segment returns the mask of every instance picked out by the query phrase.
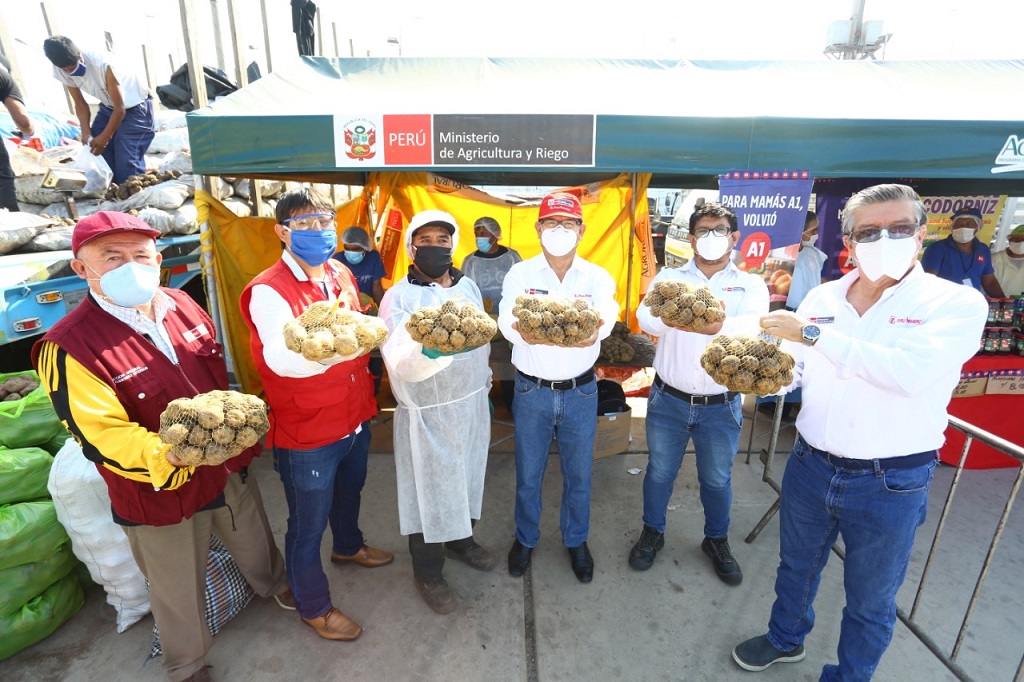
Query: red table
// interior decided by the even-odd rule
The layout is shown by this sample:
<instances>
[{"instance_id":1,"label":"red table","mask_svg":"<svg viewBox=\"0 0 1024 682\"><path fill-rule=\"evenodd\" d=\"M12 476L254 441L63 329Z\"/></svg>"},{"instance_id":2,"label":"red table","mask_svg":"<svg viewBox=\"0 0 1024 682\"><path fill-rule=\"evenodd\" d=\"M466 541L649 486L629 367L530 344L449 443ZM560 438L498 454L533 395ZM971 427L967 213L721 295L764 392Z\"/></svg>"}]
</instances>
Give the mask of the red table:
<instances>
[{"instance_id":1,"label":"red table","mask_svg":"<svg viewBox=\"0 0 1024 682\"><path fill-rule=\"evenodd\" d=\"M1024 394L999 395L953 398L947 408L949 414L1016 444L1024 446ZM998 468L1019 466L1018 461L984 444L974 441L965 463L965 468L974 469ZM999 354L995 355L977 355L963 366L963 372L1014 369L1024 369L1024 356ZM943 462L954 465L958 464L966 437L959 431L948 426L945 433L946 442L940 451L940 458Z\"/></svg>"}]
</instances>

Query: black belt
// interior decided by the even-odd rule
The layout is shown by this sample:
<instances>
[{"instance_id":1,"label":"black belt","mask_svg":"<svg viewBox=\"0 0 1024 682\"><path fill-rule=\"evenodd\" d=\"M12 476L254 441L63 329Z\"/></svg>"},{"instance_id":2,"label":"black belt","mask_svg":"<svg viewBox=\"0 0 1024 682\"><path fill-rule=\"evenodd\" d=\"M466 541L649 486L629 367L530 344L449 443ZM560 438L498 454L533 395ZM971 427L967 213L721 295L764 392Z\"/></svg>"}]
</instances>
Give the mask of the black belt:
<instances>
[{"instance_id":1,"label":"black belt","mask_svg":"<svg viewBox=\"0 0 1024 682\"><path fill-rule=\"evenodd\" d=\"M710 395L692 395L677 389L665 383L660 377L656 375L653 382L657 386L664 392L672 396L690 403L692 405L709 405L720 404L729 402L739 394L730 391L725 393Z\"/></svg>"},{"instance_id":2,"label":"black belt","mask_svg":"<svg viewBox=\"0 0 1024 682\"><path fill-rule=\"evenodd\" d=\"M880 470L913 468L925 465L936 460L936 451L932 450L898 457L869 459L860 459L844 458L810 446L801 436L799 440L813 453L823 458L831 465L837 468L861 470L874 470L876 461Z\"/></svg>"},{"instance_id":3,"label":"black belt","mask_svg":"<svg viewBox=\"0 0 1024 682\"><path fill-rule=\"evenodd\" d=\"M521 371L518 372L522 377L543 387L550 388L554 390L569 390L588 383L594 379L594 371L592 367L580 375L571 379L550 381L529 375Z\"/></svg>"}]
</instances>

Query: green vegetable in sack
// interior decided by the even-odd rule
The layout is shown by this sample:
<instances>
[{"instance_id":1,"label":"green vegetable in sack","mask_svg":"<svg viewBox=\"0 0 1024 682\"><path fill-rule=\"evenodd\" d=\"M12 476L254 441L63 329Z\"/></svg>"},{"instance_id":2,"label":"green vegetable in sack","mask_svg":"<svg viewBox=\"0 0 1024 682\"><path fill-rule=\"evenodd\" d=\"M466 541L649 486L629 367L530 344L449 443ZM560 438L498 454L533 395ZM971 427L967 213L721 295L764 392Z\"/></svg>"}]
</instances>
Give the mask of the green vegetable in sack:
<instances>
[{"instance_id":1,"label":"green vegetable in sack","mask_svg":"<svg viewBox=\"0 0 1024 682\"><path fill-rule=\"evenodd\" d=\"M0 446L0 505L48 498L47 481L53 458L47 451L35 447L15 449L5 449Z\"/></svg>"},{"instance_id":2,"label":"green vegetable in sack","mask_svg":"<svg viewBox=\"0 0 1024 682\"><path fill-rule=\"evenodd\" d=\"M0 569L40 561L48 557L69 539L66 531L57 519L53 500L44 500L7 505L0 507Z\"/></svg>"},{"instance_id":3,"label":"green vegetable in sack","mask_svg":"<svg viewBox=\"0 0 1024 682\"><path fill-rule=\"evenodd\" d=\"M9 448L18 448L36 446L46 442L63 429L45 389L40 385L37 373L33 371L8 374L0 374L0 393L6 392L5 397L0 400L0 445ZM34 383L36 388L28 389Z\"/></svg>"},{"instance_id":4,"label":"green vegetable in sack","mask_svg":"<svg viewBox=\"0 0 1024 682\"><path fill-rule=\"evenodd\" d=\"M44 560L0 570L0 618L13 612L44 591L47 587L75 570L79 563L71 550L70 542L64 544L52 555Z\"/></svg>"},{"instance_id":5,"label":"green vegetable in sack","mask_svg":"<svg viewBox=\"0 0 1024 682\"><path fill-rule=\"evenodd\" d=\"M70 573L51 585L43 592L9 615L0 616L0 632L5 633L0 639L0 661L7 659L19 651L47 637L79 610L84 604L84 593L74 573Z\"/></svg>"}]
</instances>

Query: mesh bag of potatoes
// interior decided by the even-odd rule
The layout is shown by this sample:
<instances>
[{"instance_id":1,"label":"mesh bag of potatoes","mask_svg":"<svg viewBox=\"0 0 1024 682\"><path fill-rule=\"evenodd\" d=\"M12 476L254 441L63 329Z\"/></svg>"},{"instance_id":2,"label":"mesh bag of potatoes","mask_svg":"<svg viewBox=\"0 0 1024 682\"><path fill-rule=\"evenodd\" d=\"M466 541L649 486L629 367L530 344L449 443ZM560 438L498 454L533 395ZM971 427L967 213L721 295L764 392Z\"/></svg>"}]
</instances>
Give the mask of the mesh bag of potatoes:
<instances>
[{"instance_id":1,"label":"mesh bag of potatoes","mask_svg":"<svg viewBox=\"0 0 1024 682\"><path fill-rule=\"evenodd\" d=\"M170 453L189 466L216 465L238 455L259 442L269 429L266 404L255 396L234 391L216 390L190 398L181 398L171 401L160 417L159 434L161 441L172 446Z\"/></svg>"},{"instance_id":2,"label":"mesh bag of potatoes","mask_svg":"<svg viewBox=\"0 0 1024 682\"><path fill-rule=\"evenodd\" d=\"M518 296L511 313L517 318L520 332L524 332L529 336L546 340L553 344L563 346L572 346L591 337L600 322L600 313L585 300L532 294Z\"/></svg>"},{"instance_id":3,"label":"mesh bag of potatoes","mask_svg":"<svg viewBox=\"0 0 1024 682\"><path fill-rule=\"evenodd\" d=\"M339 308L339 301L332 302L320 301L312 304L299 316L285 324L284 331L285 342L288 349L300 354L309 361L322 361L338 356L349 359L364 355L383 344L387 336L387 328L384 322L376 317L365 315L356 311Z\"/></svg>"},{"instance_id":4,"label":"mesh bag of potatoes","mask_svg":"<svg viewBox=\"0 0 1024 682\"><path fill-rule=\"evenodd\" d=\"M420 308L413 312L406 323L406 328L413 340L423 344L424 348L441 353L450 354L471 350L489 343L497 331L497 324L491 317L471 303L448 300L440 306L428 306Z\"/></svg>"},{"instance_id":5,"label":"mesh bag of potatoes","mask_svg":"<svg viewBox=\"0 0 1024 682\"><path fill-rule=\"evenodd\" d=\"M774 343L768 339L737 336L721 335L714 338L702 354L700 363L716 383L725 386L730 390L742 393L750 393L763 396L773 394L793 381L793 368L795 364L793 356L783 351Z\"/></svg>"},{"instance_id":6,"label":"mesh bag of potatoes","mask_svg":"<svg viewBox=\"0 0 1024 682\"><path fill-rule=\"evenodd\" d=\"M665 280L654 283L642 302L651 309L651 314L661 318L666 324L685 327L696 331L700 331L725 319L725 312L719 300L715 297L710 288L704 285L696 286L677 280Z\"/></svg>"},{"instance_id":7,"label":"mesh bag of potatoes","mask_svg":"<svg viewBox=\"0 0 1024 682\"><path fill-rule=\"evenodd\" d=\"M599 358L609 362L618 363L625 363L631 361L635 354L635 350L627 341L630 333L628 326L621 322L617 321L614 325L611 334L600 343L600 351Z\"/></svg>"}]
</instances>

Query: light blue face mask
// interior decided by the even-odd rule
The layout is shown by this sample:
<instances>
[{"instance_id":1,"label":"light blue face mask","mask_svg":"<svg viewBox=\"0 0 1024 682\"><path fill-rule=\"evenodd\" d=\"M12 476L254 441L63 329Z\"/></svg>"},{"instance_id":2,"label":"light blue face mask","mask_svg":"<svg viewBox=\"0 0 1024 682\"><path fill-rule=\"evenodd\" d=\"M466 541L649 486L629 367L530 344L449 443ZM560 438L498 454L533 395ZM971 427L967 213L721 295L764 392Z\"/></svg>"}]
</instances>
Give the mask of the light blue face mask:
<instances>
[{"instance_id":1,"label":"light blue face mask","mask_svg":"<svg viewBox=\"0 0 1024 682\"><path fill-rule=\"evenodd\" d=\"M124 307L136 307L149 303L159 287L160 277L160 269L141 264L133 261L109 271L99 277L100 288L105 296L114 304Z\"/></svg>"},{"instance_id":2,"label":"light blue face mask","mask_svg":"<svg viewBox=\"0 0 1024 682\"><path fill-rule=\"evenodd\" d=\"M486 253L491 249L491 244L490 237L476 237L476 244L478 251Z\"/></svg>"},{"instance_id":3,"label":"light blue face mask","mask_svg":"<svg viewBox=\"0 0 1024 682\"><path fill-rule=\"evenodd\" d=\"M365 256L365 252L361 251L350 251L346 250L344 253L345 259L351 264L358 264L362 262Z\"/></svg>"}]
</instances>

